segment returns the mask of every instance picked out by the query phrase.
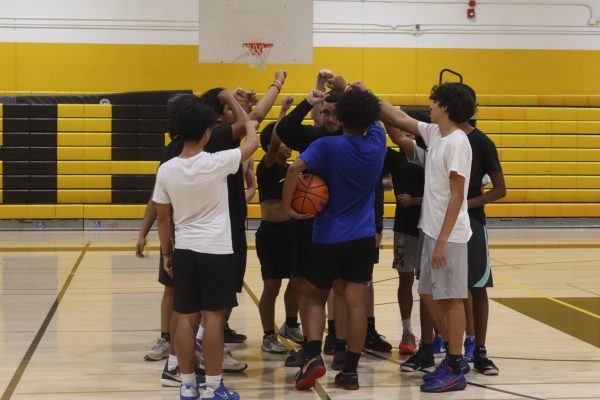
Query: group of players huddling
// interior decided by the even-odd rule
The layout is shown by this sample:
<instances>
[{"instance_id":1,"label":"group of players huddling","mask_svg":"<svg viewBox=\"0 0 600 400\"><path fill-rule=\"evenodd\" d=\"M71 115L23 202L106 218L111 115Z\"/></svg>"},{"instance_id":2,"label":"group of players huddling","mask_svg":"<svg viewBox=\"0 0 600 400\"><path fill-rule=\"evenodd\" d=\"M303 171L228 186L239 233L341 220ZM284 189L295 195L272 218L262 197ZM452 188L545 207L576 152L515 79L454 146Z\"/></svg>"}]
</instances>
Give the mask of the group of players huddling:
<instances>
[{"instance_id":1,"label":"group of players huddling","mask_svg":"<svg viewBox=\"0 0 600 400\"><path fill-rule=\"evenodd\" d=\"M494 142L475 127L476 93L465 83L446 83L432 87L430 113L404 112L371 93L362 82L350 84L327 69L318 72L316 88L290 112L293 97L284 97L278 119L262 129L259 142L265 153L256 169L262 220L256 234L256 250L265 287L258 306L264 333L261 351L283 355L289 352L279 336L300 344L285 361L286 366L300 368L295 377L296 389L310 389L327 372L322 354L333 355L330 367L338 372L334 384L348 390L359 390L358 362L363 351L390 352L393 348L375 328L372 272L378 260L383 224L383 190L393 189L397 200L394 227L394 267L399 273L398 299L403 329L399 352L411 356L400 365L403 372L424 371L422 392L440 392L464 389L471 362L478 373L495 376L500 371L487 356L485 346L489 305L486 288L493 285L489 261L484 205L505 196L505 183ZM254 91L213 88L200 96L176 94L168 102L171 141L158 170L153 196L148 203L135 254L143 258L148 231L157 218L161 250L159 280L165 287L161 308L161 337L146 355L146 361L168 358L160 381L163 385L180 387L180 399L240 399L240 394L224 387L222 372L242 372L248 365L234 359L224 343L243 343L247 338L228 327L230 312L237 304L236 293L242 290L247 254L245 230L247 204L255 194L253 156L259 145L257 127L273 106L286 81L286 71L279 71L259 102ZM317 174L328 184L329 203L318 215L302 214L290 205L301 173ZM411 329L412 289L415 274L419 280L421 338L419 344ZM275 325L275 303L283 279L289 279L284 297L286 320L277 332ZM295 162L288 164L292 149L301 152ZM401 151L387 147L386 133ZM310 112L313 124L302 124ZM435 366L435 355L444 358ZM327 314L327 335L323 342ZM491 181L491 190L483 189Z\"/></svg>"}]
</instances>

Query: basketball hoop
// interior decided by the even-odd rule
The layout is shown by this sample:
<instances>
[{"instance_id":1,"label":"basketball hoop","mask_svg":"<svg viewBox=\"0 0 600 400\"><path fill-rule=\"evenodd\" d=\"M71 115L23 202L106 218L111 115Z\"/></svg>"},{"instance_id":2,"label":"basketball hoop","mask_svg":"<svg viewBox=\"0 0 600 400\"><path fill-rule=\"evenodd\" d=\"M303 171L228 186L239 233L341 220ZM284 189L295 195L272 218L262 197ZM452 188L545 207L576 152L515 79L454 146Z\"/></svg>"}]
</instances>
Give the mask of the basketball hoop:
<instances>
[{"instance_id":1,"label":"basketball hoop","mask_svg":"<svg viewBox=\"0 0 600 400\"><path fill-rule=\"evenodd\" d=\"M266 68L266 61L273 46L273 43L253 42L247 42L242 44L246 51L252 67L261 70Z\"/></svg>"}]
</instances>

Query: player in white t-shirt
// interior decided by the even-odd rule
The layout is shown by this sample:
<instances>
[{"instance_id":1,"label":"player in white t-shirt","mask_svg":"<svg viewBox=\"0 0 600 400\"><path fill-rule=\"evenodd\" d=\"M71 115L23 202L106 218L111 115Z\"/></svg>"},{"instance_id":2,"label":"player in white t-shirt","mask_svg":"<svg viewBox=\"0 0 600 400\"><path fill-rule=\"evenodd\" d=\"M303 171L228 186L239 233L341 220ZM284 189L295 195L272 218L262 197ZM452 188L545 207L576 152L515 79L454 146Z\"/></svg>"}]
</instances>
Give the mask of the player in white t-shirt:
<instances>
[{"instance_id":1,"label":"player in white t-shirt","mask_svg":"<svg viewBox=\"0 0 600 400\"><path fill-rule=\"evenodd\" d=\"M257 121L246 122L247 141L235 149L212 153L205 152L204 148L210 139L212 128L217 119L216 111L191 96L189 101L181 106L173 118L177 119L180 134L185 142L180 155L162 164L158 169L153 199L157 206L158 228L165 271L173 276L175 290L174 311L179 315L175 338L182 380L180 399L197 399L201 390L203 399L216 398L239 399L239 394L228 390L222 383L221 370L223 355L223 329L225 310L237 306L235 282L235 262L233 256L227 185L227 176L236 172L242 162L249 158L258 146L256 131ZM194 356L195 352L195 328L197 324L197 313L202 310L204 325L204 351L206 363L206 383L198 387L196 381ZM175 244L171 242L171 223L175 226ZM218 97L233 96L230 91L222 91Z\"/></svg>"},{"instance_id":2,"label":"player in white t-shirt","mask_svg":"<svg viewBox=\"0 0 600 400\"><path fill-rule=\"evenodd\" d=\"M475 99L461 84L445 83L432 89L430 97L433 103L430 107L432 124L421 123L385 101L382 105L382 119L385 123L421 136L428 147L427 162L425 168L425 186L419 228L425 233L420 268L419 293L422 301L426 304L443 336L448 340L448 355L434 372L426 374L421 390L427 392L438 392L464 389L466 385L464 374L470 369L462 356L462 340L465 327L464 299L468 297L467 281L468 269L467 243L471 235L470 223L467 208L467 191L469 183L472 155L467 135L457 126L469 119L475 112Z\"/></svg>"}]
</instances>

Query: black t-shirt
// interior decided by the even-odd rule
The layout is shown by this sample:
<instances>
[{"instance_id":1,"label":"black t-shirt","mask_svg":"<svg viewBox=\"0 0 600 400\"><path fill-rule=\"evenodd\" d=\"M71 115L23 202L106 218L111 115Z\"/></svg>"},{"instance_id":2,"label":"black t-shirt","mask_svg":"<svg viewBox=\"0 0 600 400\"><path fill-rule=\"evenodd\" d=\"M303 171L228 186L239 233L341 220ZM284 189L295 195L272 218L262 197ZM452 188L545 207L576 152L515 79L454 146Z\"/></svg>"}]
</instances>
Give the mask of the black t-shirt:
<instances>
[{"instance_id":1,"label":"black t-shirt","mask_svg":"<svg viewBox=\"0 0 600 400\"><path fill-rule=\"evenodd\" d=\"M259 195L259 201L261 202L272 199L281 200L282 196L283 182L286 176L289 164L282 165L275 162L269 169L265 163L265 157L263 157L257 167L256 173Z\"/></svg>"},{"instance_id":2,"label":"black t-shirt","mask_svg":"<svg viewBox=\"0 0 600 400\"><path fill-rule=\"evenodd\" d=\"M487 137L484 133L477 129L475 129L467 136L472 149L472 162L470 180L468 191L468 199L482 195L482 179L487 174L498 171L502 171L496 147L492 140ZM483 205L482 207L468 208L470 218L474 218L482 224L486 224L486 219Z\"/></svg>"},{"instance_id":3,"label":"black t-shirt","mask_svg":"<svg viewBox=\"0 0 600 400\"><path fill-rule=\"evenodd\" d=\"M245 229L245 222L247 214L247 207L245 197L243 169L241 165L236 173L228 176L227 180L228 192L228 197L232 235L241 234ZM234 139L231 125L222 125L213 129L211 137L204 150L211 153L232 149L239 147L240 139ZM180 155L183 148L183 141L181 137L175 137L169 144L165 150L161 164L171 159Z\"/></svg>"},{"instance_id":4,"label":"black t-shirt","mask_svg":"<svg viewBox=\"0 0 600 400\"><path fill-rule=\"evenodd\" d=\"M391 174L393 183L395 197L401 194L408 194L414 197L422 197L424 190L424 169L417 165L409 162L405 152L401 152L388 148L385 158L383 175ZM418 237L418 225L421 209L420 205L404 208L398 202L396 208L394 226L394 231L400 232Z\"/></svg>"}]
</instances>

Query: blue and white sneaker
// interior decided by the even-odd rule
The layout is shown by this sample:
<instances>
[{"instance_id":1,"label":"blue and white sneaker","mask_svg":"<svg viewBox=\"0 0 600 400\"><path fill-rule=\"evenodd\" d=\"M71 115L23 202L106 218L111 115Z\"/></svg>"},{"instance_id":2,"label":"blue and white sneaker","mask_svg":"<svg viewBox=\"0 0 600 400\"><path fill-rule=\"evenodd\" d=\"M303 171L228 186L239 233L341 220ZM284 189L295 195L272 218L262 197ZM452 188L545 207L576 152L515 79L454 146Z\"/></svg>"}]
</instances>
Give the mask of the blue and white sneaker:
<instances>
[{"instance_id":1,"label":"blue and white sneaker","mask_svg":"<svg viewBox=\"0 0 600 400\"><path fill-rule=\"evenodd\" d=\"M435 392L433 393L463 390L466 388L467 382L463 374L456 375L446 368L439 376L424 383L420 386L421 392Z\"/></svg>"},{"instance_id":2,"label":"blue and white sneaker","mask_svg":"<svg viewBox=\"0 0 600 400\"><path fill-rule=\"evenodd\" d=\"M475 347L475 337L473 336L466 336L464 343L464 355L467 361L469 362L473 362L473 358Z\"/></svg>"},{"instance_id":3,"label":"blue and white sneaker","mask_svg":"<svg viewBox=\"0 0 600 400\"><path fill-rule=\"evenodd\" d=\"M434 356L434 357L439 358L445 356L447 350L443 339L441 335L436 335L434 338L432 345L432 352Z\"/></svg>"},{"instance_id":4,"label":"blue and white sneaker","mask_svg":"<svg viewBox=\"0 0 600 400\"><path fill-rule=\"evenodd\" d=\"M180 400L198 400L199 398L199 394L198 387L185 384L182 384L180 388Z\"/></svg>"},{"instance_id":5,"label":"blue and white sneaker","mask_svg":"<svg viewBox=\"0 0 600 400\"><path fill-rule=\"evenodd\" d=\"M200 386L201 390L201 394L199 399L205 399L228 400L240 400L240 394L237 392L231 391L225 387L222 381L219 387L215 389L204 384Z\"/></svg>"}]
</instances>

